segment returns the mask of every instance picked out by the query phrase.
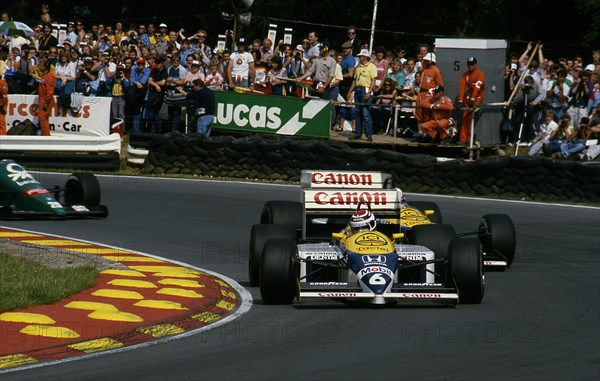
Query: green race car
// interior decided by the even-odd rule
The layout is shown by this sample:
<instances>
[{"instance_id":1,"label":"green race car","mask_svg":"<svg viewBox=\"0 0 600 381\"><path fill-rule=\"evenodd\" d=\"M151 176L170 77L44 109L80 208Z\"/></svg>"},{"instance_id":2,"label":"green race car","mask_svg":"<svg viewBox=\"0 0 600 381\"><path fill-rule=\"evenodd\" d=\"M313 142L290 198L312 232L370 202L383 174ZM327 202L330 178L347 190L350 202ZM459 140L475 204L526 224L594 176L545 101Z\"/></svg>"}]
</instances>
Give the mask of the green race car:
<instances>
[{"instance_id":1,"label":"green race car","mask_svg":"<svg viewBox=\"0 0 600 381\"><path fill-rule=\"evenodd\" d=\"M29 173L25 168L11 160L1 160L0 165L0 219L55 218L91 217L104 218L109 214L106 206L100 204L101 193L99 184L95 176L90 173L74 173L70 175L63 188L56 186L48 190Z\"/></svg>"}]
</instances>

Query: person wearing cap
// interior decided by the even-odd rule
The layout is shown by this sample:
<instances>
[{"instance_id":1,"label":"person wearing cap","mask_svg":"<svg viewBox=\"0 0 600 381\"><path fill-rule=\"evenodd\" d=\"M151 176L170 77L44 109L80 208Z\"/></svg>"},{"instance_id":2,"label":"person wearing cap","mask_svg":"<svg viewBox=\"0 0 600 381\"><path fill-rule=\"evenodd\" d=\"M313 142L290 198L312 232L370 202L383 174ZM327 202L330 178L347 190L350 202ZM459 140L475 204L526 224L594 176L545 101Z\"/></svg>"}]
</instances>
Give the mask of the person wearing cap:
<instances>
[{"instance_id":1,"label":"person wearing cap","mask_svg":"<svg viewBox=\"0 0 600 381\"><path fill-rule=\"evenodd\" d=\"M370 54L368 49L363 49L358 53L359 63L356 67L354 78L347 95L347 99L350 99L350 95L354 92L354 101L359 112L356 122L355 135L349 139L351 140L361 139L363 127L368 141L372 141L372 121L370 105L373 97L371 93L374 87L377 76L377 67L370 62Z\"/></svg>"},{"instance_id":2,"label":"person wearing cap","mask_svg":"<svg viewBox=\"0 0 600 381\"><path fill-rule=\"evenodd\" d=\"M332 89L330 86L331 82L335 76L336 65L337 63L335 59L330 56L329 51L329 47L325 45L321 45L320 54L320 58L315 60L308 70L296 80L302 81L309 77L311 77L313 81L313 86L319 93L322 99L336 100L339 92L339 88ZM331 99L332 91L336 92L335 98Z\"/></svg>"},{"instance_id":3,"label":"person wearing cap","mask_svg":"<svg viewBox=\"0 0 600 381\"><path fill-rule=\"evenodd\" d=\"M420 92L417 97L417 107L415 111L415 117L420 124L426 121L426 120L423 114L423 102L431 96L433 89L437 86L444 86L443 78L440 71L436 65L436 58L434 53L428 52L422 59L423 68L421 72L421 80L419 86Z\"/></svg>"},{"instance_id":4,"label":"person wearing cap","mask_svg":"<svg viewBox=\"0 0 600 381\"><path fill-rule=\"evenodd\" d=\"M146 65L146 60L142 57L135 58L135 63L130 72L130 85L127 92L126 101L126 115L133 115L131 129L134 132L143 132L141 126L141 110L147 90L147 85L151 71Z\"/></svg>"},{"instance_id":5,"label":"person wearing cap","mask_svg":"<svg viewBox=\"0 0 600 381\"><path fill-rule=\"evenodd\" d=\"M343 57L342 61L340 64L342 71L342 75L343 79L340 85L340 93L345 97L347 94L353 80L356 63L355 57L352 55L353 49L353 44L349 41L347 41L341 45Z\"/></svg>"},{"instance_id":6,"label":"person wearing cap","mask_svg":"<svg viewBox=\"0 0 600 381\"><path fill-rule=\"evenodd\" d=\"M168 38L168 29L166 24L165 23L161 23L160 25L159 23L159 31L163 37L163 39L167 40Z\"/></svg>"},{"instance_id":7,"label":"person wearing cap","mask_svg":"<svg viewBox=\"0 0 600 381\"><path fill-rule=\"evenodd\" d=\"M67 25L67 29L65 38L63 41L63 46L67 40L73 47L76 44L77 40L77 35L75 32L75 24L73 21L69 21Z\"/></svg>"},{"instance_id":8,"label":"person wearing cap","mask_svg":"<svg viewBox=\"0 0 600 381\"><path fill-rule=\"evenodd\" d=\"M144 118L148 123L149 132L156 133L162 133L161 121L159 115L159 114L163 101L165 88L167 83L168 73L165 67L165 60L161 55L155 58L155 67L151 70L148 81L148 95L144 110Z\"/></svg>"},{"instance_id":9,"label":"person wearing cap","mask_svg":"<svg viewBox=\"0 0 600 381\"><path fill-rule=\"evenodd\" d=\"M458 105L463 109L460 129L459 142L464 143L470 142L471 132L472 118L474 110L479 108L484 98L485 92L484 84L485 80L485 74L477 67L477 60L474 56L467 59L467 65L468 69L462 74L459 86L458 99Z\"/></svg>"},{"instance_id":10,"label":"person wearing cap","mask_svg":"<svg viewBox=\"0 0 600 381\"><path fill-rule=\"evenodd\" d=\"M254 82L255 76L255 63L252 54L246 51L247 43L244 38L240 38L237 43L238 51L231 54L231 63L227 69L227 80L230 88L251 86Z\"/></svg>"},{"instance_id":11,"label":"person wearing cap","mask_svg":"<svg viewBox=\"0 0 600 381\"><path fill-rule=\"evenodd\" d=\"M302 44L298 44L295 48L292 55L292 59L289 65L288 74L288 78L297 78L301 76L306 72L306 68L309 63L305 58L305 50Z\"/></svg>"},{"instance_id":12,"label":"person wearing cap","mask_svg":"<svg viewBox=\"0 0 600 381\"><path fill-rule=\"evenodd\" d=\"M444 86L436 86L433 90L433 94L427 98L425 98L422 104L424 111L424 116L427 120L421 124L421 128L428 138L435 142L443 141L443 143L447 143L447 138L449 134L449 128L454 125L454 120L449 116L454 107L451 99L444 94ZM420 142L426 142L426 139L421 139Z\"/></svg>"}]
</instances>

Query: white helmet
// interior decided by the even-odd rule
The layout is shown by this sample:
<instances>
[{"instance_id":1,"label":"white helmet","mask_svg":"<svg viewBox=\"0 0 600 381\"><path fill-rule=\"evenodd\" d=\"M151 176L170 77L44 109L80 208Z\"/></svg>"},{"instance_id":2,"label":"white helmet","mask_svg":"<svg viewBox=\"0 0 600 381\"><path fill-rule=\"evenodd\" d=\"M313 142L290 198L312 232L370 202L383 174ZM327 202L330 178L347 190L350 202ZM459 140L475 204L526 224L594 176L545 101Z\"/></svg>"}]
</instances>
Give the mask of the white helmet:
<instances>
[{"instance_id":1,"label":"white helmet","mask_svg":"<svg viewBox=\"0 0 600 381\"><path fill-rule=\"evenodd\" d=\"M364 231L373 231L376 227L376 222L374 214L372 213L370 209L358 209L351 217L350 222L350 226L353 233Z\"/></svg>"},{"instance_id":2,"label":"white helmet","mask_svg":"<svg viewBox=\"0 0 600 381\"><path fill-rule=\"evenodd\" d=\"M431 62L436 63L436 57L435 53L427 53L423 58L423 60L433 61Z\"/></svg>"}]
</instances>

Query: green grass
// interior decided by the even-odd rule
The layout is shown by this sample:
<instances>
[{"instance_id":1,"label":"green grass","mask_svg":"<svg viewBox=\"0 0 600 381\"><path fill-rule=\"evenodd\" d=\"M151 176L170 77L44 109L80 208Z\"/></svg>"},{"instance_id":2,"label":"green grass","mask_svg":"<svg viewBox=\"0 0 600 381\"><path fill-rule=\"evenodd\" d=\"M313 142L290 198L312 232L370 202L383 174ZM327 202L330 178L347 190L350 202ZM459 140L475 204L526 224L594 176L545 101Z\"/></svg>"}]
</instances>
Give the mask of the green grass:
<instances>
[{"instance_id":1,"label":"green grass","mask_svg":"<svg viewBox=\"0 0 600 381\"><path fill-rule=\"evenodd\" d=\"M72 268L56 269L41 265L23 257L11 256L0 252L0 312L37 305L52 303L90 287L95 284L98 271L90 266Z\"/></svg>"}]
</instances>

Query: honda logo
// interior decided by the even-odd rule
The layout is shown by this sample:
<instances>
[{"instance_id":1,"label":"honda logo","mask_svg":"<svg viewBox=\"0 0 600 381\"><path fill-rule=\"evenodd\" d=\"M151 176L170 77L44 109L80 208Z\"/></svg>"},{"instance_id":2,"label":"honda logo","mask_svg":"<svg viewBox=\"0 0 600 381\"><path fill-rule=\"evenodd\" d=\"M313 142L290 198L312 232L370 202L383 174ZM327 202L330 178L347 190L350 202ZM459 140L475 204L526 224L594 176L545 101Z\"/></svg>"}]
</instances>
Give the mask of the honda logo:
<instances>
[{"instance_id":1,"label":"honda logo","mask_svg":"<svg viewBox=\"0 0 600 381\"><path fill-rule=\"evenodd\" d=\"M382 255L363 255L362 258L363 263L368 264L382 263L386 263L386 257Z\"/></svg>"}]
</instances>

